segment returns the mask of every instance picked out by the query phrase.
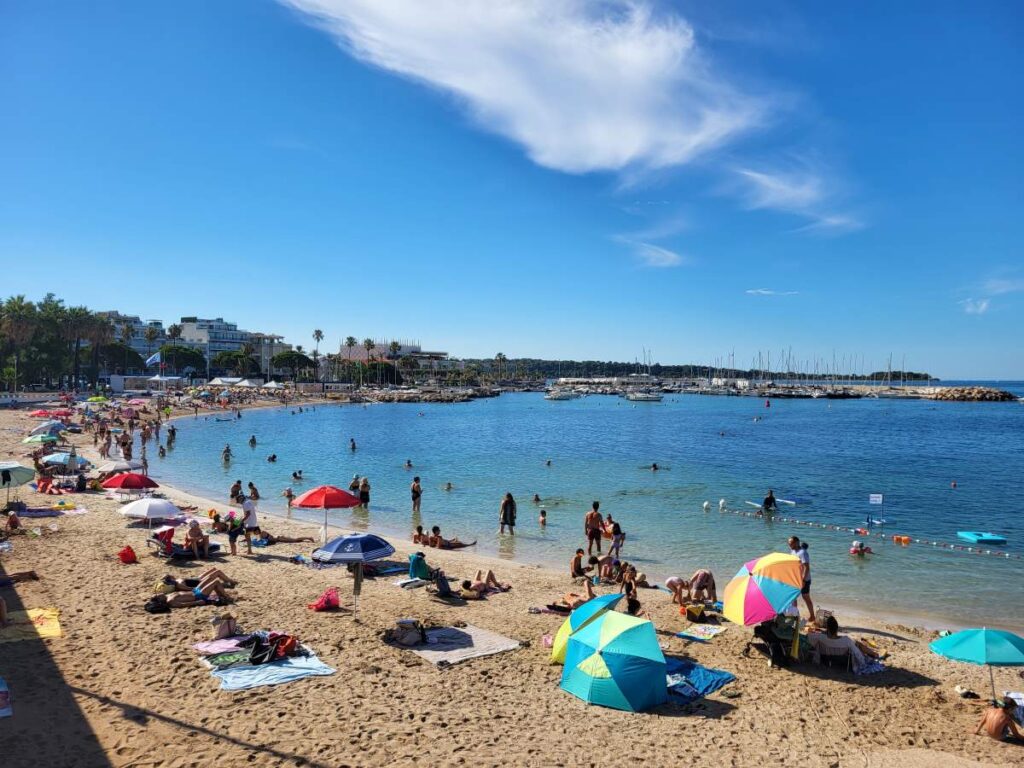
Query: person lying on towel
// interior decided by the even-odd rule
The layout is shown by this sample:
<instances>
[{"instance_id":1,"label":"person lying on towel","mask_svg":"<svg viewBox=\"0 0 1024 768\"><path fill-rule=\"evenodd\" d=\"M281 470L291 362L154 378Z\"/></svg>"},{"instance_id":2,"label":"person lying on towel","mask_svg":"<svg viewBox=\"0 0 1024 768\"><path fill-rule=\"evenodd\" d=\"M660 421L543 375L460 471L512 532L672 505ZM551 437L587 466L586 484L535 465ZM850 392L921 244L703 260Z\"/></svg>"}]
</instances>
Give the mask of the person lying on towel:
<instances>
[{"instance_id":1,"label":"person lying on towel","mask_svg":"<svg viewBox=\"0 0 1024 768\"><path fill-rule=\"evenodd\" d=\"M481 599L484 595L497 592L504 592L511 589L511 584L503 584L498 581L493 571L489 570L485 574L479 569L474 580L464 580L461 585L461 596L465 599Z\"/></svg>"}]
</instances>

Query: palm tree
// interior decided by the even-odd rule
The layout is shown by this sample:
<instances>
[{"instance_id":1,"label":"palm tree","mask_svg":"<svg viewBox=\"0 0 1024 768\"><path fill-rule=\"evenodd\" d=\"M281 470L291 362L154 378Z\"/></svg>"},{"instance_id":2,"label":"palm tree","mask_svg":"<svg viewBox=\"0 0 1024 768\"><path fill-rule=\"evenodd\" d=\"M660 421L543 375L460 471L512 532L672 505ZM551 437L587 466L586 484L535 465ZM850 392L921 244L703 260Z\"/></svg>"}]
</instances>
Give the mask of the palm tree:
<instances>
[{"instance_id":1,"label":"palm tree","mask_svg":"<svg viewBox=\"0 0 1024 768\"><path fill-rule=\"evenodd\" d=\"M315 347L312 358L313 358L317 381L320 380L319 357L319 343L324 339L324 332L320 329L315 329L311 335L315 342Z\"/></svg>"},{"instance_id":2,"label":"palm tree","mask_svg":"<svg viewBox=\"0 0 1024 768\"><path fill-rule=\"evenodd\" d=\"M109 344L113 341L115 329L110 320L105 317L94 315L86 330L85 335L92 349L92 387L97 387L100 362L100 347Z\"/></svg>"},{"instance_id":3,"label":"palm tree","mask_svg":"<svg viewBox=\"0 0 1024 768\"><path fill-rule=\"evenodd\" d=\"M376 346L374 341L370 338L365 338L362 343L366 351L367 355L367 370L369 369L369 365L373 358L372 356L372 352ZM362 374L361 376L361 387L362 385Z\"/></svg>"},{"instance_id":4,"label":"palm tree","mask_svg":"<svg viewBox=\"0 0 1024 768\"><path fill-rule=\"evenodd\" d=\"M144 331L143 336L147 344L147 350L150 356L153 354L153 346L159 337L160 331L154 326L148 325Z\"/></svg>"},{"instance_id":5,"label":"palm tree","mask_svg":"<svg viewBox=\"0 0 1024 768\"><path fill-rule=\"evenodd\" d=\"M126 348L124 372L127 375L128 361L127 349L130 349L131 342L134 336L134 327L129 322L123 322L119 327L119 339Z\"/></svg>"},{"instance_id":6,"label":"palm tree","mask_svg":"<svg viewBox=\"0 0 1024 768\"><path fill-rule=\"evenodd\" d=\"M31 341L38 326L38 319L35 305L26 299L24 295L9 297L3 305L2 320L0 328L14 346L15 364L14 389L17 390L21 352Z\"/></svg>"},{"instance_id":7,"label":"palm tree","mask_svg":"<svg viewBox=\"0 0 1024 768\"><path fill-rule=\"evenodd\" d=\"M501 379L502 363L507 360L506 356L501 351L495 355L495 359L497 370L497 377L500 382Z\"/></svg>"},{"instance_id":8,"label":"palm tree","mask_svg":"<svg viewBox=\"0 0 1024 768\"><path fill-rule=\"evenodd\" d=\"M79 354L82 340L91 318L91 312L84 306L68 308L66 315L66 339L72 344L73 364L73 381L72 388L76 389L79 385L80 371Z\"/></svg>"},{"instance_id":9,"label":"palm tree","mask_svg":"<svg viewBox=\"0 0 1024 768\"><path fill-rule=\"evenodd\" d=\"M348 363L350 383L351 383L351 369L352 365L351 360L352 350L358 343L357 339L353 336L347 336L344 343L348 350Z\"/></svg>"}]
</instances>

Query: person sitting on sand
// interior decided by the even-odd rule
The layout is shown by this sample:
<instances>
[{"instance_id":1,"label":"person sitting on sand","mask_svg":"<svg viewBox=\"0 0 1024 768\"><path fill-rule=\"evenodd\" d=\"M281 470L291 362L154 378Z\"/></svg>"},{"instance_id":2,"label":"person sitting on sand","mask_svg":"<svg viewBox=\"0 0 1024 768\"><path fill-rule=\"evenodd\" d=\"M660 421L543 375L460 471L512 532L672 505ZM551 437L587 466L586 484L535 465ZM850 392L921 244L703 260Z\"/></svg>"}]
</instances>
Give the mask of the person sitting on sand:
<instances>
[{"instance_id":1,"label":"person sitting on sand","mask_svg":"<svg viewBox=\"0 0 1024 768\"><path fill-rule=\"evenodd\" d=\"M648 581L645 573L638 573L634 583L636 587L641 588L655 588Z\"/></svg>"},{"instance_id":2,"label":"person sitting on sand","mask_svg":"<svg viewBox=\"0 0 1024 768\"><path fill-rule=\"evenodd\" d=\"M210 541L209 536L204 533L201 528L198 520L192 519L187 530L184 541L184 548L191 548L195 559L200 557L199 550L201 546L203 551L202 557L205 558L209 556L209 545Z\"/></svg>"},{"instance_id":3,"label":"person sitting on sand","mask_svg":"<svg viewBox=\"0 0 1024 768\"><path fill-rule=\"evenodd\" d=\"M418 525L412 537L412 543L430 547L429 539L430 541L430 536L425 533L422 525Z\"/></svg>"},{"instance_id":4,"label":"person sitting on sand","mask_svg":"<svg viewBox=\"0 0 1024 768\"><path fill-rule=\"evenodd\" d=\"M873 661L879 658L878 652L865 643L859 642L848 636L840 634L840 629L837 621L834 616L828 616L825 622L824 632L809 632L806 637L816 651L830 655L836 655L849 652L851 656L853 672L857 672L869 663L868 659Z\"/></svg>"},{"instance_id":5,"label":"person sitting on sand","mask_svg":"<svg viewBox=\"0 0 1024 768\"><path fill-rule=\"evenodd\" d=\"M478 570L474 580L464 580L461 585L461 591L460 595L465 599L481 599L485 594L497 592L504 592L511 589L511 584L503 584L498 581L493 571L489 570L484 574L482 570Z\"/></svg>"},{"instance_id":6,"label":"person sitting on sand","mask_svg":"<svg viewBox=\"0 0 1024 768\"><path fill-rule=\"evenodd\" d=\"M645 618L651 620L649 612L643 609L641 604L635 595L627 596L627 613L632 616Z\"/></svg>"},{"instance_id":7,"label":"person sitting on sand","mask_svg":"<svg viewBox=\"0 0 1024 768\"><path fill-rule=\"evenodd\" d=\"M10 510L7 514L7 518L5 522L4 529L8 532L13 532L19 529L22 525L19 517L14 510Z\"/></svg>"},{"instance_id":8,"label":"person sitting on sand","mask_svg":"<svg viewBox=\"0 0 1024 768\"><path fill-rule=\"evenodd\" d=\"M477 542L465 543L461 542L457 537L455 538L446 540L441 535L441 530L439 526L432 526L432 535L428 537L428 545L434 547L444 549L458 549L475 545Z\"/></svg>"},{"instance_id":9,"label":"person sitting on sand","mask_svg":"<svg viewBox=\"0 0 1024 768\"><path fill-rule=\"evenodd\" d=\"M1024 739L1017 727L1012 714L1017 705L1014 700L1007 695L1000 704L995 703L990 707L986 709L974 733L978 735L983 729L989 737L997 740L1024 745Z\"/></svg>"},{"instance_id":10,"label":"person sitting on sand","mask_svg":"<svg viewBox=\"0 0 1024 768\"><path fill-rule=\"evenodd\" d=\"M571 560L570 565L570 574L572 578L587 577L592 568L583 566L583 559L585 552L582 548L578 548Z\"/></svg>"}]
</instances>

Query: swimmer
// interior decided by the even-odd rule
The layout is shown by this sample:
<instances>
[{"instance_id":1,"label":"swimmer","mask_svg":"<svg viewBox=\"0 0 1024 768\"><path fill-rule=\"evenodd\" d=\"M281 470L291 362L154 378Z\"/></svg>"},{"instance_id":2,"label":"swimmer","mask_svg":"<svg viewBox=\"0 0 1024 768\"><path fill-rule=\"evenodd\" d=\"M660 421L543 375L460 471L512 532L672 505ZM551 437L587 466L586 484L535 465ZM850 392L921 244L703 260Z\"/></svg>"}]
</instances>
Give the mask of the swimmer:
<instances>
[{"instance_id":1,"label":"swimmer","mask_svg":"<svg viewBox=\"0 0 1024 768\"><path fill-rule=\"evenodd\" d=\"M357 450L357 446L355 441L354 438L350 438L350 449L353 453Z\"/></svg>"},{"instance_id":2,"label":"swimmer","mask_svg":"<svg viewBox=\"0 0 1024 768\"><path fill-rule=\"evenodd\" d=\"M267 461L271 463L277 462L277 458L276 454L272 454L267 457Z\"/></svg>"},{"instance_id":3,"label":"swimmer","mask_svg":"<svg viewBox=\"0 0 1024 768\"><path fill-rule=\"evenodd\" d=\"M535 494L532 500L532 503L536 504L540 504L541 503L541 499L539 495L535 493Z\"/></svg>"},{"instance_id":4,"label":"swimmer","mask_svg":"<svg viewBox=\"0 0 1024 768\"><path fill-rule=\"evenodd\" d=\"M657 463L652 463L650 467L651 471L658 471L659 469Z\"/></svg>"},{"instance_id":5,"label":"swimmer","mask_svg":"<svg viewBox=\"0 0 1024 768\"><path fill-rule=\"evenodd\" d=\"M454 486L453 485L450 481L445 484L444 489L446 491L452 491Z\"/></svg>"},{"instance_id":6,"label":"swimmer","mask_svg":"<svg viewBox=\"0 0 1024 768\"><path fill-rule=\"evenodd\" d=\"M251 435L251 436L248 442L249 446L252 448L256 446L257 442L255 435Z\"/></svg>"},{"instance_id":7,"label":"swimmer","mask_svg":"<svg viewBox=\"0 0 1024 768\"><path fill-rule=\"evenodd\" d=\"M293 481L299 481L303 480L302 471L301 469L299 470L293 471L292 476Z\"/></svg>"},{"instance_id":8,"label":"swimmer","mask_svg":"<svg viewBox=\"0 0 1024 768\"><path fill-rule=\"evenodd\" d=\"M405 466L406 471L413 468L413 464L411 460L407 459L404 466Z\"/></svg>"},{"instance_id":9,"label":"swimmer","mask_svg":"<svg viewBox=\"0 0 1024 768\"><path fill-rule=\"evenodd\" d=\"M545 527L547 522L547 514L545 509L541 509L539 513L539 523L541 527Z\"/></svg>"},{"instance_id":10,"label":"swimmer","mask_svg":"<svg viewBox=\"0 0 1024 768\"><path fill-rule=\"evenodd\" d=\"M549 458L546 462L546 466L550 467L552 464L552 460L550 459Z\"/></svg>"}]
</instances>

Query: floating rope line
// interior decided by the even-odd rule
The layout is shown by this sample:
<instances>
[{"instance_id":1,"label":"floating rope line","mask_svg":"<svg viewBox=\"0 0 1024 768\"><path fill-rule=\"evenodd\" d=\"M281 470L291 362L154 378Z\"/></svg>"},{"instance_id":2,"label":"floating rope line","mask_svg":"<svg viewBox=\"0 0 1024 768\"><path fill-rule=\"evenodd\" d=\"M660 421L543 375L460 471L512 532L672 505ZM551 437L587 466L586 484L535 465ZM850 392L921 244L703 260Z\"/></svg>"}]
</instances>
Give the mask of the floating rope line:
<instances>
[{"instance_id":1,"label":"floating rope line","mask_svg":"<svg viewBox=\"0 0 1024 768\"><path fill-rule=\"evenodd\" d=\"M768 515L737 509L726 508L719 508L719 513L729 513L740 516L787 523L840 532L846 532L862 537L875 536L905 547L913 543L926 545L937 549L997 557L1005 559L1024 560L1024 555L1000 550L986 549L981 547L964 545L900 535L887 534L882 531L873 531L868 528L842 526L775 515Z\"/></svg>"}]
</instances>

